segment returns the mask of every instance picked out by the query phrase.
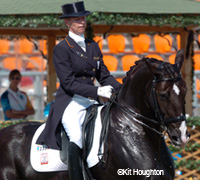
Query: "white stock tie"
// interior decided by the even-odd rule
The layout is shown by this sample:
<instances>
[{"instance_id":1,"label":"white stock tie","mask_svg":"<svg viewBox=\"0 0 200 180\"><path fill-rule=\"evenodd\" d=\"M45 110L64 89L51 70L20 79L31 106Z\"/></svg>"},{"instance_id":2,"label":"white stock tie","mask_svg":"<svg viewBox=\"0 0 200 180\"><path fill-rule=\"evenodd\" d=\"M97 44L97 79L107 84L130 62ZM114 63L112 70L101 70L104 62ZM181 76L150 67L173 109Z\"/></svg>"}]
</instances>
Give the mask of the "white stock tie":
<instances>
[{"instance_id":1,"label":"white stock tie","mask_svg":"<svg viewBox=\"0 0 200 180\"><path fill-rule=\"evenodd\" d=\"M84 46L86 46L85 43L86 42L80 41L78 42L77 42L80 47L85 51L86 51L86 47Z\"/></svg>"}]
</instances>

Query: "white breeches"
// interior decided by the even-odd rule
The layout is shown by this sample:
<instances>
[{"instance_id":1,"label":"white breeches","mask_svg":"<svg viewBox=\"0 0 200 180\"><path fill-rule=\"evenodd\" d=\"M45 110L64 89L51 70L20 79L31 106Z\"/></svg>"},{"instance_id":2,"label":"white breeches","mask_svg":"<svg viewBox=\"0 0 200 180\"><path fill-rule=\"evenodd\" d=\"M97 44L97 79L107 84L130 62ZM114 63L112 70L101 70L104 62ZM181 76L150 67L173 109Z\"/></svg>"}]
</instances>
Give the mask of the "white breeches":
<instances>
[{"instance_id":1,"label":"white breeches","mask_svg":"<svg viewBox=\"0 0 200 180\"><path fill-rule=\"evenodd\" d=\"M87 98L78 95L74 95L69 104L66 108L63 114L62 119L62 124L69 138L70 142L74 142L76 144L81 148L82 148L82 124L84 121L85 116L86 112L86 108L93 104L98 104L98 102L94 100L91 100Z\"/></svg>"}]
</instances>

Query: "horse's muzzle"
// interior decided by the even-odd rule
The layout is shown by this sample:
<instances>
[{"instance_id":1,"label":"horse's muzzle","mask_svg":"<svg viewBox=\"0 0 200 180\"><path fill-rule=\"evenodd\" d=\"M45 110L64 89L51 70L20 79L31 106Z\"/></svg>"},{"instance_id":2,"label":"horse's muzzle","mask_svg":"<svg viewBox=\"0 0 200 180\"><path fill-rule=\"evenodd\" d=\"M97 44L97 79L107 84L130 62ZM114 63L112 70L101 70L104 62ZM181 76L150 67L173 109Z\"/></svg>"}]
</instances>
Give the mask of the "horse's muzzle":
<instances>
[{"instance_id":1,"label":"horse's muzzle","mask_svg":"<svg viewBox=\"0 0 200 180\"><path fill-rule=\"evenodd\" d=\"M186 129L186 131L183 136L183 134L180 135L171 133L171 135L168 131L168 134L172 142L175 146L182 147L186 145L190 138L190 135L188 131Z\"/></svg>"}]
</instances>

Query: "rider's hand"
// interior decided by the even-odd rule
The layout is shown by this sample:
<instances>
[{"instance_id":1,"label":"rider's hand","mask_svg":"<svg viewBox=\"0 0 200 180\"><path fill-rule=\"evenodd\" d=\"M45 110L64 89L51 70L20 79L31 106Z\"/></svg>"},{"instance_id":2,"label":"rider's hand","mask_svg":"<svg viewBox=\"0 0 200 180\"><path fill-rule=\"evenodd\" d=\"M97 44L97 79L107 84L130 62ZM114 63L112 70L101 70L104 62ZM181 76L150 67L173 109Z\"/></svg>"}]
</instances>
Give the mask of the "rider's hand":
<instances>
[{"instance_id":1,"label":"rider's hand","mask_svg":"<svg viewBox=\"0 0 200 180\"><path fill-rule=\"evenodd\" d=\"M113 89L113 87L109 85L105 86L103 86L98 88L97 93L98 96L110 99L112 95Z\"/></svg>"}]
</instances>

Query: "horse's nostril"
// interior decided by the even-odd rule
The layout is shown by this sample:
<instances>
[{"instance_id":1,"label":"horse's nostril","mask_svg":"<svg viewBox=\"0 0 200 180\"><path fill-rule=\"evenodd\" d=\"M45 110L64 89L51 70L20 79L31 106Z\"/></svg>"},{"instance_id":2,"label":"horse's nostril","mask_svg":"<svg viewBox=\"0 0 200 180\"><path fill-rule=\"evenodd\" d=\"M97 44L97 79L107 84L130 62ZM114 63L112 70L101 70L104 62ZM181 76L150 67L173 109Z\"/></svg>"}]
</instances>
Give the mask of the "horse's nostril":
<instances>
[{"instance_id":1,"label":"horse's nostril","mask_svg":"<svg viewBox=\"0 0 200 180\"><path fill-rule=\"evenodd\" d=\"M190 134L187 130L186 132L186 136L189 138L190 138Z\"/></svg>"},{"instance_id":2,"label":"horse's nostril","mask_svg":"<svg viewBox=\"0 0 200 180\"><path fill-rule=\"evenodd\" d=\"M172 138L174 141L178 141L178 138L176 136L172 136Z\"/></svg>"}]
</instances>

